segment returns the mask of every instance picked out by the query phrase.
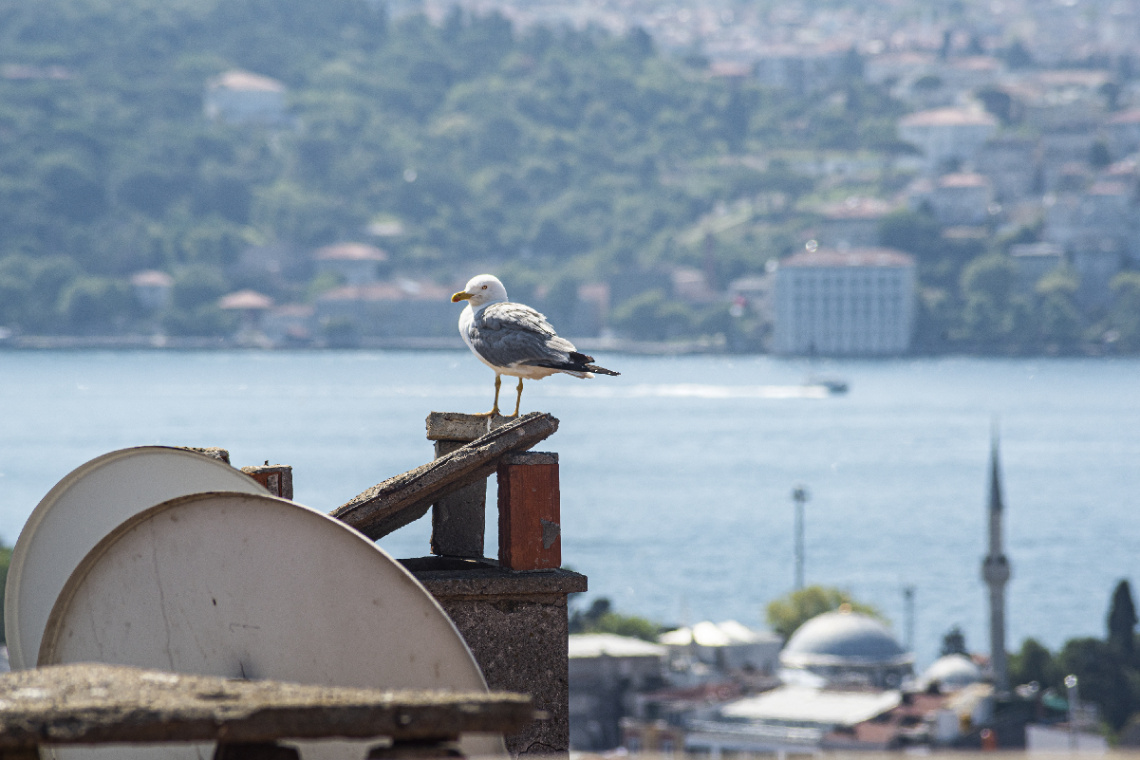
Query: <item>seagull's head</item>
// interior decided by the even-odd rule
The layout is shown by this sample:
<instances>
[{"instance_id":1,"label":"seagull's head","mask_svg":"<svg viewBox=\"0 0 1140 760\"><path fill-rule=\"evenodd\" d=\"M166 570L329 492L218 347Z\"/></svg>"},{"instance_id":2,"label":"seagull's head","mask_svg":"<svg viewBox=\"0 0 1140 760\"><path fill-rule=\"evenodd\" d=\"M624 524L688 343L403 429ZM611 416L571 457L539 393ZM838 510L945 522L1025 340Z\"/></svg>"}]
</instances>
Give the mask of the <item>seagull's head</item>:
<instances>
[{"instance_id":1,"label":"seagull's head","mask_svg":"<svg viewBox=\"0 0 1140 760\"><path fill-rule=\"evenodd\" d=\"M468 281L464 289L454 294L450 299L454 304L464 300L469 301L473 308L477 308L483 305L507 300L507 294L504 286L497 277L487 274L480 274Z\"/></svg>"}]
</instances>

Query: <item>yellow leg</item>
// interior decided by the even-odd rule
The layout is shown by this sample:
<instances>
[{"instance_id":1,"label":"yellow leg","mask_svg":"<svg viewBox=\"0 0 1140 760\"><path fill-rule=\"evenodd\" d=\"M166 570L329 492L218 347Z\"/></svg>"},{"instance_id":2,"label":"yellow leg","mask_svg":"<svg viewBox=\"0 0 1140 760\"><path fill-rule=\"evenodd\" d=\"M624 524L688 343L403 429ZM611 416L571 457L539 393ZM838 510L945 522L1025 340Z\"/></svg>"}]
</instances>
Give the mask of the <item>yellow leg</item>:
<instances>
[{"instance_id":1,"label":"yellow leg","mask_svg":"<svg viewBox=\"0 0 1140 760\"><path fill-rule=\"evenodd\" d=\"M501 376L496 373L495 382L495 393L493 407L489 412L475 414L472 416L481 417L493 417L499 414L500 412L498 404L501 385Z\"/></svg>"},{"instance_id":2,"label":"yellow leg","mask_svg":"<svg viewBox=\"0 0 1140 760\"><path fill-rule=\"evenodd\" d=\"M492 417L500 413L498 404L501 385L501 376L496 372L495 383L495 392L493 406L489 412L477 415L480 416Z\"/></svg>"},{"instance_id":3,"label":"yellow leg","mask_svg":"<svg viewBox=\"0 0 1140 760\"><path fill-rule=\"evenodd\" d=\"M518 382L517 389L516 406L512 417L517 417L519 416L521 401L521 396L523 388L523 379L520 377Z\"/></svg>"}]
</instances>

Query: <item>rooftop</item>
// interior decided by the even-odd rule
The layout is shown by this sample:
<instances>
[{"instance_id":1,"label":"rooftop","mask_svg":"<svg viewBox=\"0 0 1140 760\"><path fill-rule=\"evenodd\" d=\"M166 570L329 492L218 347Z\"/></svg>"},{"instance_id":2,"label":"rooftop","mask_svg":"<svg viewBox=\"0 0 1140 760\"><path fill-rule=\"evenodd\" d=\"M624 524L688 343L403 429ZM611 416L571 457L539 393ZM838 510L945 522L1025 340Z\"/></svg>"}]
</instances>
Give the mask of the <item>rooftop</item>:
<instances>
[{"instance_id":1,"label":"rooftop","mask_svg":"<svg viewBox=\"0 0 1140 760\"><path fill-rule=\"evenodd\" d=\"M896 206L888 201L878 198L852 196L840 202L827 205L821 210L824 217L835 220L846 219L863 219L874 220L882 218L892 211Z\"/></svg>"},{"instance_id":2,"label":"rooftop","mask_svg":"<svg viewBox=\"0 0 1140 760\"><path fill-rule=\"evenodd\" d=\"M663 658L666 653L666 647L636 638L601 633L597 634L573 634L569 636L569 658L625 657L650 657Z\"/></svg>"},{"instance_id":3,"label":"rooftop","mask_svg":"<svg viewBox=\"0 0 1140 760\"><path fill-rule=\"evenodd\" d=\"M662 634L658 639L661 644L669 646L688 646L692 644L707 647L718 647L780 640L776 635L765 631L755 631L734 620L717 623L709 621L700 622L690 627L684 627Z\"/></svg>"},{"instance_id":4,"label":"rooftop","mask_svg":"<svg viewBox=\"0 0 1140 760\"><path fill-rule=\"evenodd\" d=\"M900 126L998 126L998 120L990 114L977 109L950 107L917 112L907 115L900 120Z\"/></svg>"},{"instance_id":5,"label":"rooftop","mask_svg":"<svg viewBox=\"0 0 1140 760\"><path fill-rule=\"evenodd\" d=\"M903 664L914 660L913 656L902 647L882 622L867 615L843 609L819 615L807 621L793 633L780 656L781 664L793 667L840 664L877 665Z\"/></svg>"},{"instance_id":6,"label":"rooftop","mask_svg":"<svg viewBox=\"0 0 1140 760\"><path fill-rule=\"evenodd\" d=\"M788 723L807 723L850 726L875 717L899 705L901 701L900 691L858 691L819 689L801 686L783 686L776 689L731 703L721 710L723 717L731 719Z\"/></svg>"},{"instance_id":7,"label":"rooftop","mask_svg":"<svg viewBox=\"0 0 1140 760\"><path fill-rule=\"evenodd\" d=\"M990 181L986 176L976 173L953 173L942 176L938 182L938 186L942 188L960 188L985 187L989 185Z\"/></svg>"},{"instance_id":8,"label":"rooftop","mask_svg":"<svg viewBox=\"0 0 1140 760\"><path fill-rule=\"evenodd\" d=\"M250 72L236 69L225 72L210 80L208 84L209 89L225 89L239 91L285 92L286 88L284 84L277 80Z\"/></svg>"},{"instance_id":9,"label":"rooftop","mask_svg":"<svg viewBox=\"0 0 1140 760\"><path fill-rule=\"evenodd\" d=\"M827 249L821 248L814 251L804 251L793 255L779 262L779 268L838 267L874 267L897 268L914 266L914 261L911 256L893 249L881 248L860 248L847 250Z\"/></svg>"},{"instance_id":10,"label":"rooftop","mask_svg":"<svg viewBox=\"0 0 1140 760\"><path fill-rule=\"evenodd\" d=\"M232 309L259 310L272 308L274 302L270 297L252 290L245 289L223 296L218 303L219 308L228 310Z\"/></svg>"},{"instance_id":11,"label":"rooftop","mask_svg":"<svg viewBox=\"0 0 1140 760\"><path fill-rule=\"evenodd\" d=\"M146 270L137 272L131 276L130 281L132 285L139 287L170 287L173 283L173 277L167 273L157 270Z\"/></svg>"},{"instance_id":12,"label":"rooftop","mask_svg":"<svg viewBox=\"0 0 1140 760\"><path fill-rule=\"evenodd\" d=\"M348 261L386 261L388 257L387 253L378 247L362 243L347 242L325 246L317 249L314 255L315 259L325 261L329 260Z\"/></svg>"}]
</instances>

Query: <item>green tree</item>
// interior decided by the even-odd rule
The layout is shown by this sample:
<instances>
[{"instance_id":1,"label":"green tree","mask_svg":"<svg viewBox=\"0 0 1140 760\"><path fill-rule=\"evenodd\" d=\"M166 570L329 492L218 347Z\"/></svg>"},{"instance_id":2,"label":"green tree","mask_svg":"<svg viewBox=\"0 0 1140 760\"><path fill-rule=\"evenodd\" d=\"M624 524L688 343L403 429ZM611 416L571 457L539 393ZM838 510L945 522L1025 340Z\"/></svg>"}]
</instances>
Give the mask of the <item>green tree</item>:
<instances>
[{"instance_id":1,"label":"green tree","mask_svg":"<svg viewBox=\"0 0 1140 760\"><path fill-rule=\"evenodd\" d=\"M58 309L67 327L76 334L109 334L131 316L133 303L128 283L110 278L85 276L76 278L64 288L60 296Z\"/></svg>"},{"instance_id":2,"label":"green tree","mask_svg":"<svg viewBox=\"0 0 1140 760\"><path fill-rule=\"evenodd\" d=\"M964 302L959 337L976 347L991 351L1007 347L1013 330L1012 291L1016 274L1013 263L1008 257L998 254L987 254L974 259L964 269L961 276L961 291Z\"/></svg>"},{"instance_id":3,"label":"green tree","mask_svg":"<svg viewBox=\"0 0 1140 760\"><path fill-rule=\"evenodd\" d=\"M1104 721L1113 732L1119 731L1140 706L1135 687L1135 670L1127 666L1118 649L1106 642L1095 638L1081 638L1067 641L1057 657L1063 673L1077 675L1081 698L1097 704Z\"/></svg>"},{"instance_id":4,"label":"green tree","mask_svg":"<svg viewBox=\"0 0 1140 760\"><path fill-rule=\"evenodd\" d=\"M1059 269L1044 276L1035 288L1039 301L1039 324L1040 336L1046 345L1065 350L1074 350L1081 339L1083 320L1076 303L1076 296L1079 285L1079 277L1070 269Z\"/></svg>"},{"instance_id":5,"label":"green tree","mask_svg":"<svg viewBox=\"0 0 1140 760\"><path fill-rule=\"evenodd\" d=\"M1110 644L1118 649L1129 662L1134 652L1135 628L1138 621L1129 583L1126 579L1122 579L1115 588L1107 621L1107 639Z\"/></svg>"},{"instance_id":6,"label":"green tree","mask_svg":"<svg viewBox=\"0 0 1140 760\"><path fill-rule=\"evenodd\" d=\"M41 185L46 192L48 209L70 221L82 224L91 222L105 211L105 192L92 167L76 157L68 154L58 154L39 161Z\"/></svg>"},{"instance_id":7,"label":"green tree","mask_svg":"<svg viewBox=\"0 0 1140 760\"><path fill-rule=\"evenodd\" d=\"M229 286L223 276L215 269L205 266L186 267L174 275L171 293L171 303L174 308L188 311L212 304L227 292Z\"/></svg>"},{"instance_id":8,"label":"green tree","mask_svg":"<svg viewBox=\"0 0 1140 760\"><path fill-rule=\"evenodd\" d=\"M1013 684L1027 684L1035 681L1043 688L1060 686L1063 677L1050 651L1036 640L1032 638L1028 638L1023 641L1020 651L1012 654L1009 659L1009 667L1010 679Z\"/></svg>"},{"instance_id":9,"label":"green tree","mask_svg":"<svg viewBox=\"0 0 1140 760\"><path fill-rule=\"evenodd\" d=\"M836 588L817 585L811 585L771 601L766 608L766 619L770 628L786 640L806 621L819 615L846 606L853 611L879 618L881 614L871 606L855 601L848 592Z\"/></svg>"},{"instance_id":10,"label":"green tree","mask_svg":"<svg viewBox=\"0 0 1140 760\"><path fill-rule=\"evenodd\" d=\"M942 227L931 214L916 211L900 210L887 215L879 224L878 235L880 241L884 246L913 254L918 259L920 274L924 284L933 285L946 278L939 263L946 249L941 237Z\"/></svg>"},{"instance_id":11,"label":"green tree","mask_svg":"<svg viewBox=\"0 0 1140 760\"><path fill-rule=\"evenodd\" d=\"M985 87L978 92L978 96L986 110L1000 120L1003 125L1009 125L1013 122L1014 102L1013 98L1006 90L996 87Z\"/></svg>"},{"instance_id":12,"label":"green tree","mask_svg":"<svg viewBox=\"0 0 1140 760\"><path fill-rule=\"evenodd\" d=\"M984 297L996 305L1004 305L1009 301L1016 278L1016 270L1013 263L1008 257L998 254L989 254L973 260L963 271L961 282L962 291L967 297L975 295Z\"/></svg>"},{"instance_id":13,"label":"green tree","mask_svg":"<svg viewBox=\"0 0 1140 760\"><path fill-rule=\"evenodd\" d=\"M648 641L656 641L657 637L667 629L643 617L620 614L612 610L612 602L608 598L602 597L594 600L586 611L574 610L569 621L569 629L571 633L608 633L642 639Z\"/></svg>"},{"instance_id":14,"label":"green tree","mask_svg":"<svg viewBox=\"0 0 1140 760\"><path fill-rule=\"evenodd\" d=\"M643 293L628 300L614 310L611 320L615 327L636 339L660 341L678 337L688 333L693 321L693 315L690 309L685 305L669 299L662 290L654 289Z\"/></svg>"},{"instance_id":15,"label":"green tree","mask_svg":"<svg viewBox=\"0 0 1140 760\"><path fill-rule=\"evenodd\" d=\"M922 351L943 351L949 346L951 333L958 314L956 305L951 294L946 289L931 287L918 289L915 335L915 349Z\"/></svg>"},{"instance_id":16,"label":"green tree","mask_svg":"<svg viewBox=\"0 0 1140 760\"><path fill-rule=\"evenodd\" d=\"M175 274L171 292L171 306L161 317L162 326L169 334L179 336L219 336L229 334L236 327L236 318L233 314L222 311L217 305L218 299L229 289L226 280L216 269L201 265L186 268Z\"/></svg>"},{"instance_id":17,"label":"green tree","mask_svg":"<svg viewBox=\"0 0 1140 760\"><path fill-rule=\"evenodd\" d=\"M175 201L184 194L186 189L183 185L184 178L172 176L168 171L147 167L124 178L117 188L116 196L117 200L129 207L156 218L161 218Z\"/></svg>"},{"instance_id":18,"label":"green tree","mask_svg":"<svg viewBox=\"0 0 1140 760\"><path fill-rule=\"evenodd\" d=\"M0 324L19 327L27 331L49 331L58 327L59 315L56 309L61 293L67 284L80 275L80 267L71 259L64 256L50 256L36 257L20 253L0 259Z\"/></svg>"},{"instance_id":19,"label":"green tree","mask_svg":"<svg viewBox=\"0 0 1140 760\"><path fill-rule=\"evenodd\" d=\"M943 656L957 654L969 656L964 633L958 625L955 625L944 634L940 654Z\"/></svg>"}]
</instances>

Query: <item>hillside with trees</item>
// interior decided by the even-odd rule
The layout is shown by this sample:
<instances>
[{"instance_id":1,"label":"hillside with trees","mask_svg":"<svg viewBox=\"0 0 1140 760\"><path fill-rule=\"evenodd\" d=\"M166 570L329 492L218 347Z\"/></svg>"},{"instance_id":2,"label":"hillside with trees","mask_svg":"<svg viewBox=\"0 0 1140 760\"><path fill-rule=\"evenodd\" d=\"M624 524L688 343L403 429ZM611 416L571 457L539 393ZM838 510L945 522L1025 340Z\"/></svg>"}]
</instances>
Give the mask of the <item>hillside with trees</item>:
<instances>
[{"instance_id":1,"label":"hillside with trees","mask_svg":"<svg viewBox=\"0 0 1140 760\"><path fill-rule=\"evenodd\" d=\"M913 152L894 133L903 106L859 77L860 60L851 54L844 83L834 90L802 96L763 88L747 77L713 76L703 58L662 55L640 29L618 37L595 28L514 28L501 15L473 16L457 9L437 24L418 14L391 19L384 4L365 0L173 0L0 0L0 328L24 334L103 335L157 331L172 335L228 335L235 319L216 305L220 295L251 287L282 303L305 303L336 284L304 268L269 277L238 266L244 251L277 245L299 250L366 238L377 226L400 231L382 240L390 272L450 283L490 267L511 282L511 297L540 305L556 322L570 311L582 283L610 283L612 328L643 341L725 334L735 317L741 348L757 348L762 328L754 313L732 316L730 300L694 305L673 302L664 268L683 265L702 269L718 288L802 247L814 220L812 207L857 193L888 195L905 179L889 169L872 179L815 178L796 169L797 157L830 151L870 153L885 161ZM938 230L914 215L893 221L885 240L924 259L919 350L1079 351L1092 325L1071 310L1070 284L1059 280L1030 312L1002 298L1003 240L932 253ZM208 81L235 68L280 81L287 93L287 118L276 124L229 123L207 116L202 104ZM128 284L131 273L156 269L173 277L172 299L157 318L143 310ZM1140 286L1127 279L1114 325L1122 348L1140 349Z\"/></svg>"}]
</instances>

